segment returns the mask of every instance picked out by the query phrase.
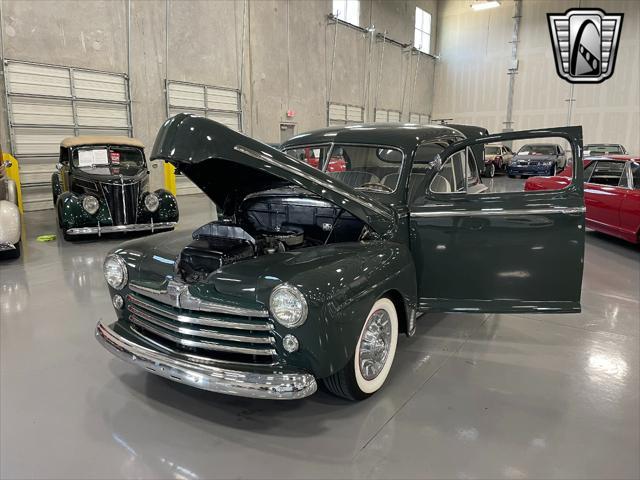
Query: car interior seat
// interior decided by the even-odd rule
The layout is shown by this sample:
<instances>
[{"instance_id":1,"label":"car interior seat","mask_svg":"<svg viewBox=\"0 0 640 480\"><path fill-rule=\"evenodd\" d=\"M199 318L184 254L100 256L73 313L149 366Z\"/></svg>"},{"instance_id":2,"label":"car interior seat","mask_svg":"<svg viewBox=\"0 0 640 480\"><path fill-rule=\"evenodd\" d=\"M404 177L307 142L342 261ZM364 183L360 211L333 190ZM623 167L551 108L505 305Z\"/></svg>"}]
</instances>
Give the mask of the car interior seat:
<instances>
[{"instance_id":1,"label":"car interior seat","mask_svg":"<svg viewBox=\"0 0 640 480\"><path fill-rule=\"evenodd\" d=\"M343 171L341 172L334 172L330 173L330 175L342 182L352 187L357 187L362 185L366 183L379 183L379 178L375 175L371 173L367 172L359 171Z\"/></svg>"},{"instance_id":2,"label":"car interior seat","mask_svg":"<svg viewBox=\"0 0 640 480\"><path fill-rule=\"evenodd\" d=\"M436 176L431 184L431 191L435 193L451 193L452 191L450 182L442 175L436 175Z\"/></svg>"}]
</instances>

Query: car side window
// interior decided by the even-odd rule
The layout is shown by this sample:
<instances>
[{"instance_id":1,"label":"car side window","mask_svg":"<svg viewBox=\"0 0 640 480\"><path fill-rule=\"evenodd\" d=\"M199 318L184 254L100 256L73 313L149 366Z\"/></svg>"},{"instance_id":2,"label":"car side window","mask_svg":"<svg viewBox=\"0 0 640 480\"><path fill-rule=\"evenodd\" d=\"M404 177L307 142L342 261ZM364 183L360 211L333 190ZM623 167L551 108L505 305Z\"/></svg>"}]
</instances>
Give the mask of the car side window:
<instances>
[{"instance_id":1,"label":"car side window","mask_svg":"<svg viewBox=\"0 0 640 480\"><path fill-rule=\"evenodd\" d=\"M480 193L485 190L480 180L475 159L471 150L468 148L452 155L444 162L440 170L433 178L430 185L430 192L435 193Z\"/></svg>"},{"instance_id":2,"label":"car side window","mask_svg":"<svg viewBox=\"0 0 640 480\"><path fill-rule=\"evenodd\" d=\"M629 162L629 167L630 167L633 184L633 188L636 189L640 189L640 164L635 162Z\"/></svg>"},{"instance_id":3,"label":"car side window","mask_svg":"<svg viewBox=\"0 0 640 480\"><path fill-rule=\"evenodd\" d=\"M612 186L619 186L625 165L623 162L609 161L598 161L590 177L589 183Z\"/></svg>"},{"instance_id":4,"label":"car side window","mask_svg":"<svg viewBox=\"0 0 640 480\"><path fill-rule=\"evenodd\" d=\"M584 170L584 180L585 184L590 182L590 178L597 163L597 162L594 161L589 164Z\"/></svg>"},{"instance_id":5,"label":"car side window","mask_svg":"<svg viewBox=\"0 0 640 480\"><path fill-rule=\"evenodd\" d=\"M425 195L428 190L428 181L430 170L439 158L444 149L456 141L461 140L458 138L452 138L427 143L420 146L415 152L408 184L408 203L411 205L419 205L424 203L426 199ZM448 165L446 173L453 182L453 173L451 165Z\"/></svg>"}]
</instances>

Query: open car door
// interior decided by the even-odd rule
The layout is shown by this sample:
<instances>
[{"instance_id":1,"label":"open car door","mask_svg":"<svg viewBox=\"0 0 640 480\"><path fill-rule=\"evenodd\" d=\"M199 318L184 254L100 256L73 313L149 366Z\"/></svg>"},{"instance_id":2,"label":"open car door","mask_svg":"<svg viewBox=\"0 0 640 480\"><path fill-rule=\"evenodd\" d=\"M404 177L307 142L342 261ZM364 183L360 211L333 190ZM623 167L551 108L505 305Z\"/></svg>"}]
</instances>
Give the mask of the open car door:
<instances>
[{"instance_id":1,"label":"open car door","mask_svg":"<svg viewBox=\"0 0 640 480\"><path fill-rule=\"evenodd\" d=\"M420 310L425 311L515 312L579 312L584 252L584 220L582 138L582 127L567 127L504 133L456 142L443 150L432 169L433 173L425 194L410 206L411 246L416 264ZM523 181L499 177L487 181L483 184L474 168L473 153L477 146L492 143L530 142L533 137L547 140L552 137L559 139L572 154L573 176L571 184L560 190L524 192Z\"/></svg>"}]
</instances>

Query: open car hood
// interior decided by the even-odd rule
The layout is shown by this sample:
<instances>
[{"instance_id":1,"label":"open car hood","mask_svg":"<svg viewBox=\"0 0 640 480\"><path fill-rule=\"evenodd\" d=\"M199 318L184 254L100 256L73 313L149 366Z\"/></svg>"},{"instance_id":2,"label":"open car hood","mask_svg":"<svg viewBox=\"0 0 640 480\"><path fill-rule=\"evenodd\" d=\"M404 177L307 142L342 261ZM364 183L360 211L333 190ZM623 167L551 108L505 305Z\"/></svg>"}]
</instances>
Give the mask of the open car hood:
<instances>
[{"instance_id":1,"label":"open car hood","mask_svg":"<svg viewBox=\"0 0 640 480\"><path fill-rule=\"evenodd\" d=\"M151 154L151 160L164 160L172 164L201 189L228 215L232 214L239 203L249 194L288 185L299 186L337 205L368 224L379 234L383 234L393 227L396 218L394 210L364 193L356 190L305 163L295 159L268 145L241 134L215 121L199 116L181 113L167 120L159 130Z\"/></svg>"}]
</instances>

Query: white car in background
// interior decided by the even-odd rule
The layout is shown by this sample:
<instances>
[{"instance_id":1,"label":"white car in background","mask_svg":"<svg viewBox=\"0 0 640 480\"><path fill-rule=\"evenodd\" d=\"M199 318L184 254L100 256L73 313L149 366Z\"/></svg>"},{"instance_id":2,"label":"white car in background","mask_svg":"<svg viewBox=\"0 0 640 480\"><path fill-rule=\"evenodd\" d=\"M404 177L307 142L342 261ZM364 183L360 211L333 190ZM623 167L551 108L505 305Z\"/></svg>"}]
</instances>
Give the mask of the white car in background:
<instances>
[{"instance_id":1,"label":"white car in background","mask_svg":"<svg viewBox=\"0 0 640 480\"><path fill-rule=\"evenodd\" d=\"M21 217L18 205L18 196L15 182L7 174L7 169L12 164L0 160L0 258L4 259L9 258L14 259L19 257L21 253ZM0 159L2 158L0 152Z\"/></svg>"}]
</instances>

